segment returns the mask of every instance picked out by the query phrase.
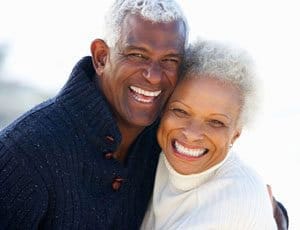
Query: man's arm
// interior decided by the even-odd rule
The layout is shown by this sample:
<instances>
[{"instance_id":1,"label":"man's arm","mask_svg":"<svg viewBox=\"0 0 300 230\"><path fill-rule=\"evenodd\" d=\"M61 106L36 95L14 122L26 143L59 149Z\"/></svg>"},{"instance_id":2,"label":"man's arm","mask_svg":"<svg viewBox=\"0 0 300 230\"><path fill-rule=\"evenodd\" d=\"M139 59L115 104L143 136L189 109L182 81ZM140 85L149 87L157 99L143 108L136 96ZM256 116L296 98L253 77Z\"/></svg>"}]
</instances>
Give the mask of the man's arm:
<instances>
[{"instance_id":1,"label":"man's arm","mask_svg":"<svg viewBox=\"0 0 300 230\"><path fill-rule=\"evenodd\" d=\"M274 213L274 217L276 221L278 229L279 230L287 230L289 225L289 220L287 211L283 205L279 202L274 199L276 198L273 198L275 203Z\"/></svg>"},{"instance_id":2,"label":"man's arm","mask_svg":"<svg viewBox=\"0 0 300 230\"><path fill-rule=\"evenodd\" d=\"M270 185L267 185L268 192L272 203L273 209L273 214L277 224L278 230L287 230L289 225L289 220L287 211L283 205L274 198L271 187Z\"/></svg>"},{"instance_id":3,"label":"man's arm","mask_svg":"<svg viewBox=\"0 0 300 230\"><path fill-rule=\"evenodd\" d=\"M46 212L48 204L48 194L41 177L38 172L34 169L33 162L29 162L24 155L23 158L21 153L12 152L6 149L0 139L0 229L38 229L39 223Z\"/></svg>"}]
</instances>

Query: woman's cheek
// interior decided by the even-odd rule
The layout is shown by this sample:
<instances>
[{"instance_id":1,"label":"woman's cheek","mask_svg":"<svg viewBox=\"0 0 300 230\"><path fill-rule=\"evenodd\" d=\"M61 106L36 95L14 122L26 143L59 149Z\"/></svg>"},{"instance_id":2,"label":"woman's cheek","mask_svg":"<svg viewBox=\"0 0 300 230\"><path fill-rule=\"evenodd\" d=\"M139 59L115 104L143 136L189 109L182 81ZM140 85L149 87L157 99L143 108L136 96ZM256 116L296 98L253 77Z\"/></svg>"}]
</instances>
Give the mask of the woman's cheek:
<instances>
[{"instance_id":1,"label":"woman's cheek","mask_svg":"<svg viewBox=\"0 0 300 230\"><path fill-rule=\"evenodd\" d=\"M157 134L159 144L162 148L166 148L166 147L168 143L168 139L173 128L174 128L175 124L174 119L169 114L165 114L162 119L161 122L160 126L158 130L158 136Z\"/></svg>"}]
</instances>

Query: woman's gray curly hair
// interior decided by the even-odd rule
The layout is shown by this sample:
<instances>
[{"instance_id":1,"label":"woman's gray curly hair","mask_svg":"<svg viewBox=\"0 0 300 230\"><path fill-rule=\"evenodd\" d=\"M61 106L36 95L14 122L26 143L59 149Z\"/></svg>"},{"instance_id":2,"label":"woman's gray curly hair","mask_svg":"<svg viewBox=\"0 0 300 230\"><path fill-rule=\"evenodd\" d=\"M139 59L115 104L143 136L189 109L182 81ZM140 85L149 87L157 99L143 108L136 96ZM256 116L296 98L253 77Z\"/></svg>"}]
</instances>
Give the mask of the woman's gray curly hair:
<instances>
[{"instance_id":1,"label":"woman's gray curly hair","mask_svg":"<svg viewBox=\"0 0 300 230\"><path fill-rule=\"evenodd\" d=\"M182 79L190 77L210 77L235 86L240 91L242 103L239 119L239 125L242 126L249 123L252 119L257 107L258 83L254 69L254 62L248 53L244 50L230 44L206 40L198 40L190 45L186 52L186 56L183 71L183 77Z\"/></svg>"},{"instance_id":2,"label":"woman's gray curly hair","mask_svg":"<svg viewBox=\"0 0 300 230\"><path fill-rule=\"evenodd\" d=\"M186 45L188 38L188 26L187 21L178 3L174 0L115 0L110 9L107 13L105 20L105 41L110 47L114 47L120 37L122 23L126 15L131 14L137 14L148 20L152 21L153 23L160 22L170 22L180 20L184 22L186 33Z\"/></svg>"}]
</instances>

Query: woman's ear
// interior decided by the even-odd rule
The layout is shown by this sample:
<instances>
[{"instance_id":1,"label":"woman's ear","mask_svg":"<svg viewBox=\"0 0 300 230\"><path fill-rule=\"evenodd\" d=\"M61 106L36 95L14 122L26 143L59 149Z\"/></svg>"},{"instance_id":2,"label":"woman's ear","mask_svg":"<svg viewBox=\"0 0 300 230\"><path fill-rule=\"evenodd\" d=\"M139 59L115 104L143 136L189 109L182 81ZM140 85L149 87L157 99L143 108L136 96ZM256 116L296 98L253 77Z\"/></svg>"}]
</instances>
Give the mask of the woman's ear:
<instances>
[{"instance_id":1,"label":"woman's ear","mask_svg":"<svg viewBox=\"0 0 300 230\"><path fill-rule=\"evenodd\" d=\"M109 48L105 42L101 39L95 39L91 44L90 50L91 50L93 65L97 75L101 76L103 72L107 59L109 52Z\"/></svg>"},{"instance_id":2,"label":"woman's ear","mask_svg":"<svg viewBox=\"0 0 300 230\"><path fill-rule=\"evenodd\" d=\"M231 147L233 145L236 140L240 137L242 130L243 129L237 129L234 134L231 140Z\"/></svg>"}]
</instances>

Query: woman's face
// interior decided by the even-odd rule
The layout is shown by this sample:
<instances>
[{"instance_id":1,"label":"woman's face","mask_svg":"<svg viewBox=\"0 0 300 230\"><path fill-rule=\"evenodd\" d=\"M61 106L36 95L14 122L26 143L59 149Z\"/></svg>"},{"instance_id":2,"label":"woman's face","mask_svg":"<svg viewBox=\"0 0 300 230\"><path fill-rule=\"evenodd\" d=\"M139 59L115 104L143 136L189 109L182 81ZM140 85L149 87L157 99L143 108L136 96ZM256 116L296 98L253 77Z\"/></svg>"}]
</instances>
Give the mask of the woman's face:
<instances>
[{"instance_id":1,"label":"woman's face","mask_svg":"<svg viewBox=\"0 0 300 230\"><path fill-rule=\"evenodd\" d=\"M176 171L182 174L192 174L202 172L221 162L227 155L230 145L239 137L241 130L237 125L240 112L241 102L241 96L239 90L232 85L222 83L218 80L204 77L205 78L189 78L182 81L177 86L168 103L161 121L157 136L158 141L164 152L169 162Z\"/></svg>"}]
</instances>

